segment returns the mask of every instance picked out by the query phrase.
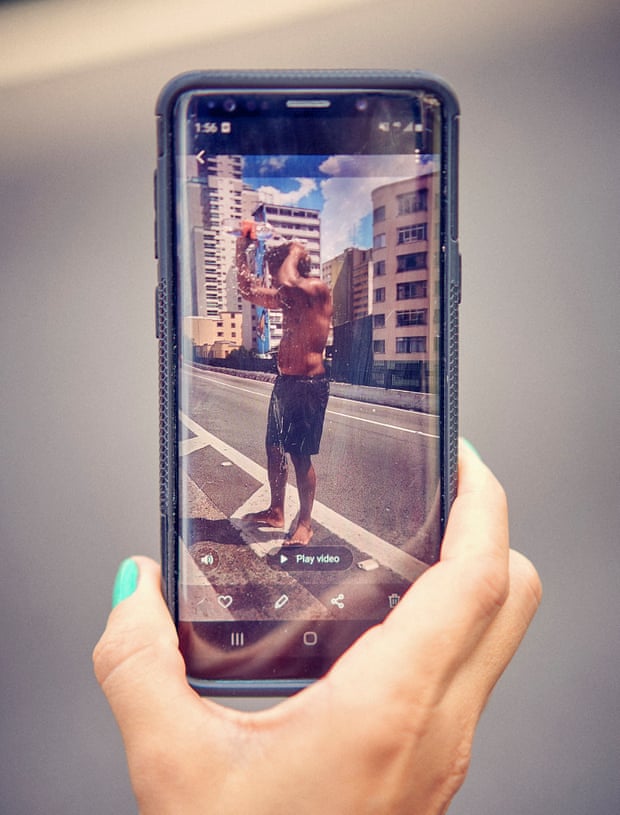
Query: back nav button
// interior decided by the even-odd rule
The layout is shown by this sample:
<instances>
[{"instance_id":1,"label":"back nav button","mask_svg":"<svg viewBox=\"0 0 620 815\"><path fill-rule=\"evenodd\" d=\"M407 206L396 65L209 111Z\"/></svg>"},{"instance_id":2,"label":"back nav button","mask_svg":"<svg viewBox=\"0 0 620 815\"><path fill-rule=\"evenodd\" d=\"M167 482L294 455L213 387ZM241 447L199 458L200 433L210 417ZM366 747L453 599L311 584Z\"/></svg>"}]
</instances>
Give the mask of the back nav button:
<instances>
[{"instance_id":1,"label":"back nav button","mask_svg":"<svg viewBox=\"0 0 620 815\"><path fill-rule=\"evenodd\" d=\"M353 556L350 550L344 546L309 546L285 546L276 548L270 551L267 556L267 561L270 567L290 572L305 571L337 571L349 569L353 562Z\"/></svg>"}]
</instances>

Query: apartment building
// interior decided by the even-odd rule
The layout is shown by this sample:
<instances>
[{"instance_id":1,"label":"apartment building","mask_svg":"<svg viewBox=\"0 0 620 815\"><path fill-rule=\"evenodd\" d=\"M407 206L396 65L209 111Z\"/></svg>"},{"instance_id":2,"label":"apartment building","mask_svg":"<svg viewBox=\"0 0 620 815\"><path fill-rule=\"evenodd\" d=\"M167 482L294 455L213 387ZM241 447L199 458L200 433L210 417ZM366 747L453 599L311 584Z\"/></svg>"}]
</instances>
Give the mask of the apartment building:
<instances>
[{"instance_id":1,"label":"apartment building","mask_svg":"<svg viewBox=\"0 0 620 815\"><path fill-rule=\"evenodd\" d=\"M439 225L438 182L437 173L429 172L418 176L379 187L372 192L373 219L372 327L373 372L377 384L383 375L384 383L427 391L437 373L436 359L439 328L438 294L439 290Z\"/></svg>"},{"instance_id":2,"label":"apartment building","mask_svg":"<svg viewBox=\"0 0 620 815\"><path fill-rule=\"evenodd\" d=\"M228 353L242 346L242 314L238 312L221 312L216 318L192 316L183 318L183 334L186 346L183 351L186 357L202 360L225 358Z\"/></svg>"},{"instance_id":3,"label":"apartment building","mask_svg":"<svg viewBox=\"0 0 620 815\"><path fill-rule=\"evenodd\" d=\"M318 210L277 204L263 201L259 203L251 213L247 213L246 205L244 205L244 216L249 215L252 220L269 223L286 241L298 241L304 244L310 256L311 262L312 274L320 276L320 214ZM257 337L264 329L263 317L254 305L243 301L243 344L249 350L257 350ZM282 334L282 314L280 310L269 310L268 315L270 352L276 350L279 345ZM249 190L244 195L247 201L253 201Z\"/></svg>"}]
</instances>

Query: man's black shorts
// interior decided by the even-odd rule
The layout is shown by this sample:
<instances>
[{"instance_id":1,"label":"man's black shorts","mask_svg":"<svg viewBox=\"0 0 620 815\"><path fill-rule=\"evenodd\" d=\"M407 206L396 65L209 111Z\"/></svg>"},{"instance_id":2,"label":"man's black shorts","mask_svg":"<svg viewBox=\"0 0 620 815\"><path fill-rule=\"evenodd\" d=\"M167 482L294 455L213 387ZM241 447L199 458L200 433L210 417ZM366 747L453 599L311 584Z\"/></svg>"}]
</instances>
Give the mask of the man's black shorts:
<instances>
[{"instance_id":1,"label":"man's black shorts","mask_svg":"<svg viewBox=\"0 0 620 815\"><path fill-rule=\"evenodd\" d=\"M325 413L329 395L329 381L326 376L311 377L291 375L278 375L275 382L269 407L267 425L266 442L268 446L276 446L285 452L300 455L316 455L319 451Z\"/></svg>"}]
</instances>

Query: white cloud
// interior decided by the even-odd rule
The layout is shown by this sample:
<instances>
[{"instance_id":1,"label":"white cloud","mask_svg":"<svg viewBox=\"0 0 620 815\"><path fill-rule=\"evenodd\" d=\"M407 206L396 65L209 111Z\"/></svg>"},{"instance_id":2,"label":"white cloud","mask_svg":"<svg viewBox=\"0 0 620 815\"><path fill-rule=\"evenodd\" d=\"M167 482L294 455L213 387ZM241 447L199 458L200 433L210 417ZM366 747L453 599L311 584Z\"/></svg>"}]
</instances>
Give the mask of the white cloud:
<instances>
[{"instance_id":1,"label":"white cloud","mask_svg":"<svg viewBox=\"0 0 620 815\"><path fill-rule=\"evenodd\" d=\"M287 192L282 191L272 186L265 185L258 188L259 197L264 200L277 204L289 206L293 206L301 201L304 197L317 189L317 183L315 179L311 178L295 178L294 180L299 184L298 188Z\"/></svg>"},{"instance_id":2,"label":"white cloud","mask_svg":"<svg viewBox=\"0 0 620 815\"><path fill-rule=\"evenodd\" d=\"M354 156L336 155L328 157L319 167L320 171L328 175L336 177L380 177L384 178L393 177L410 178L429 171L429 163L418 163L412 155L397 155L387 154L385 155L358 155Z\"/></svg>"},{"instance_id":3,"label":"white cloud","mask_svg":"<svg viewBox=\"0 0 620 815\"><path fill-rule=\"evenodd\" d=\"M272 156L267 158L261 167L260 171L262 175L269 175L269 173L275 171L279 171L283 169L286 163L286 157L282 156Z\"/></svg>"},{"instance_id":4,"label":"white cloud","mask_svg":"<svg viewBox=\"0 0 620 815\"><path fill-rule=\"evenodd\" d=\"M323 262L336 256L348 247L357 244L361 222L372 213L372 191L380 186L430 171L429 164L417 164L410 155L389 155L359 156L331 156L321 163L319 170L331 177L322 181L320 186L324 201L321 224L321 252ZM369 248L373 237L368 233L365 244L359 248Z\"/></svg>"},{"instance_id":5,"label":"white cloud","mask_svg":"<svg viewBox=\"0 0 620 815\"><path fill-rule=\"evenodd\" d=\"M327 260L339 254L346 248L354 244L357 230L362 219L372 210L371 191L375 186L376 179L348 178L333 177L321 182L321 189L324 199L324 205L321 221L321 248L322 260Z\"/></svg>"}]
</instances>

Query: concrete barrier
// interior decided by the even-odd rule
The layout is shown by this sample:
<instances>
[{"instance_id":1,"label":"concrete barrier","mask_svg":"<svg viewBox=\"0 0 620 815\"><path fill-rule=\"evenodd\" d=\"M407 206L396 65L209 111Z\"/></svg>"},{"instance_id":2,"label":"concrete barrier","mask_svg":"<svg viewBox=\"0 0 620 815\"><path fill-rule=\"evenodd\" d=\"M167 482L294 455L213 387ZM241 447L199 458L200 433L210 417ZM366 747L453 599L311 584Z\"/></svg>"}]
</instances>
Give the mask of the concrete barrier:
<instances>
[{"instance_id":1,"label":"concrete barrier","mask_svg":"<svg viewBox=\"0 0 620 815\"><path fill-rule=\"evenodd\" d=\"M436 413L436 395L395 389L388 389L337 382L332 380L330 384L330 394L337 397L368 403L400 408L430 414ZM276 375L271 373L231 369L199 363L194 363L195 367L232 376L266 382L275 382Z\"/></svg>"}]
</instances>

